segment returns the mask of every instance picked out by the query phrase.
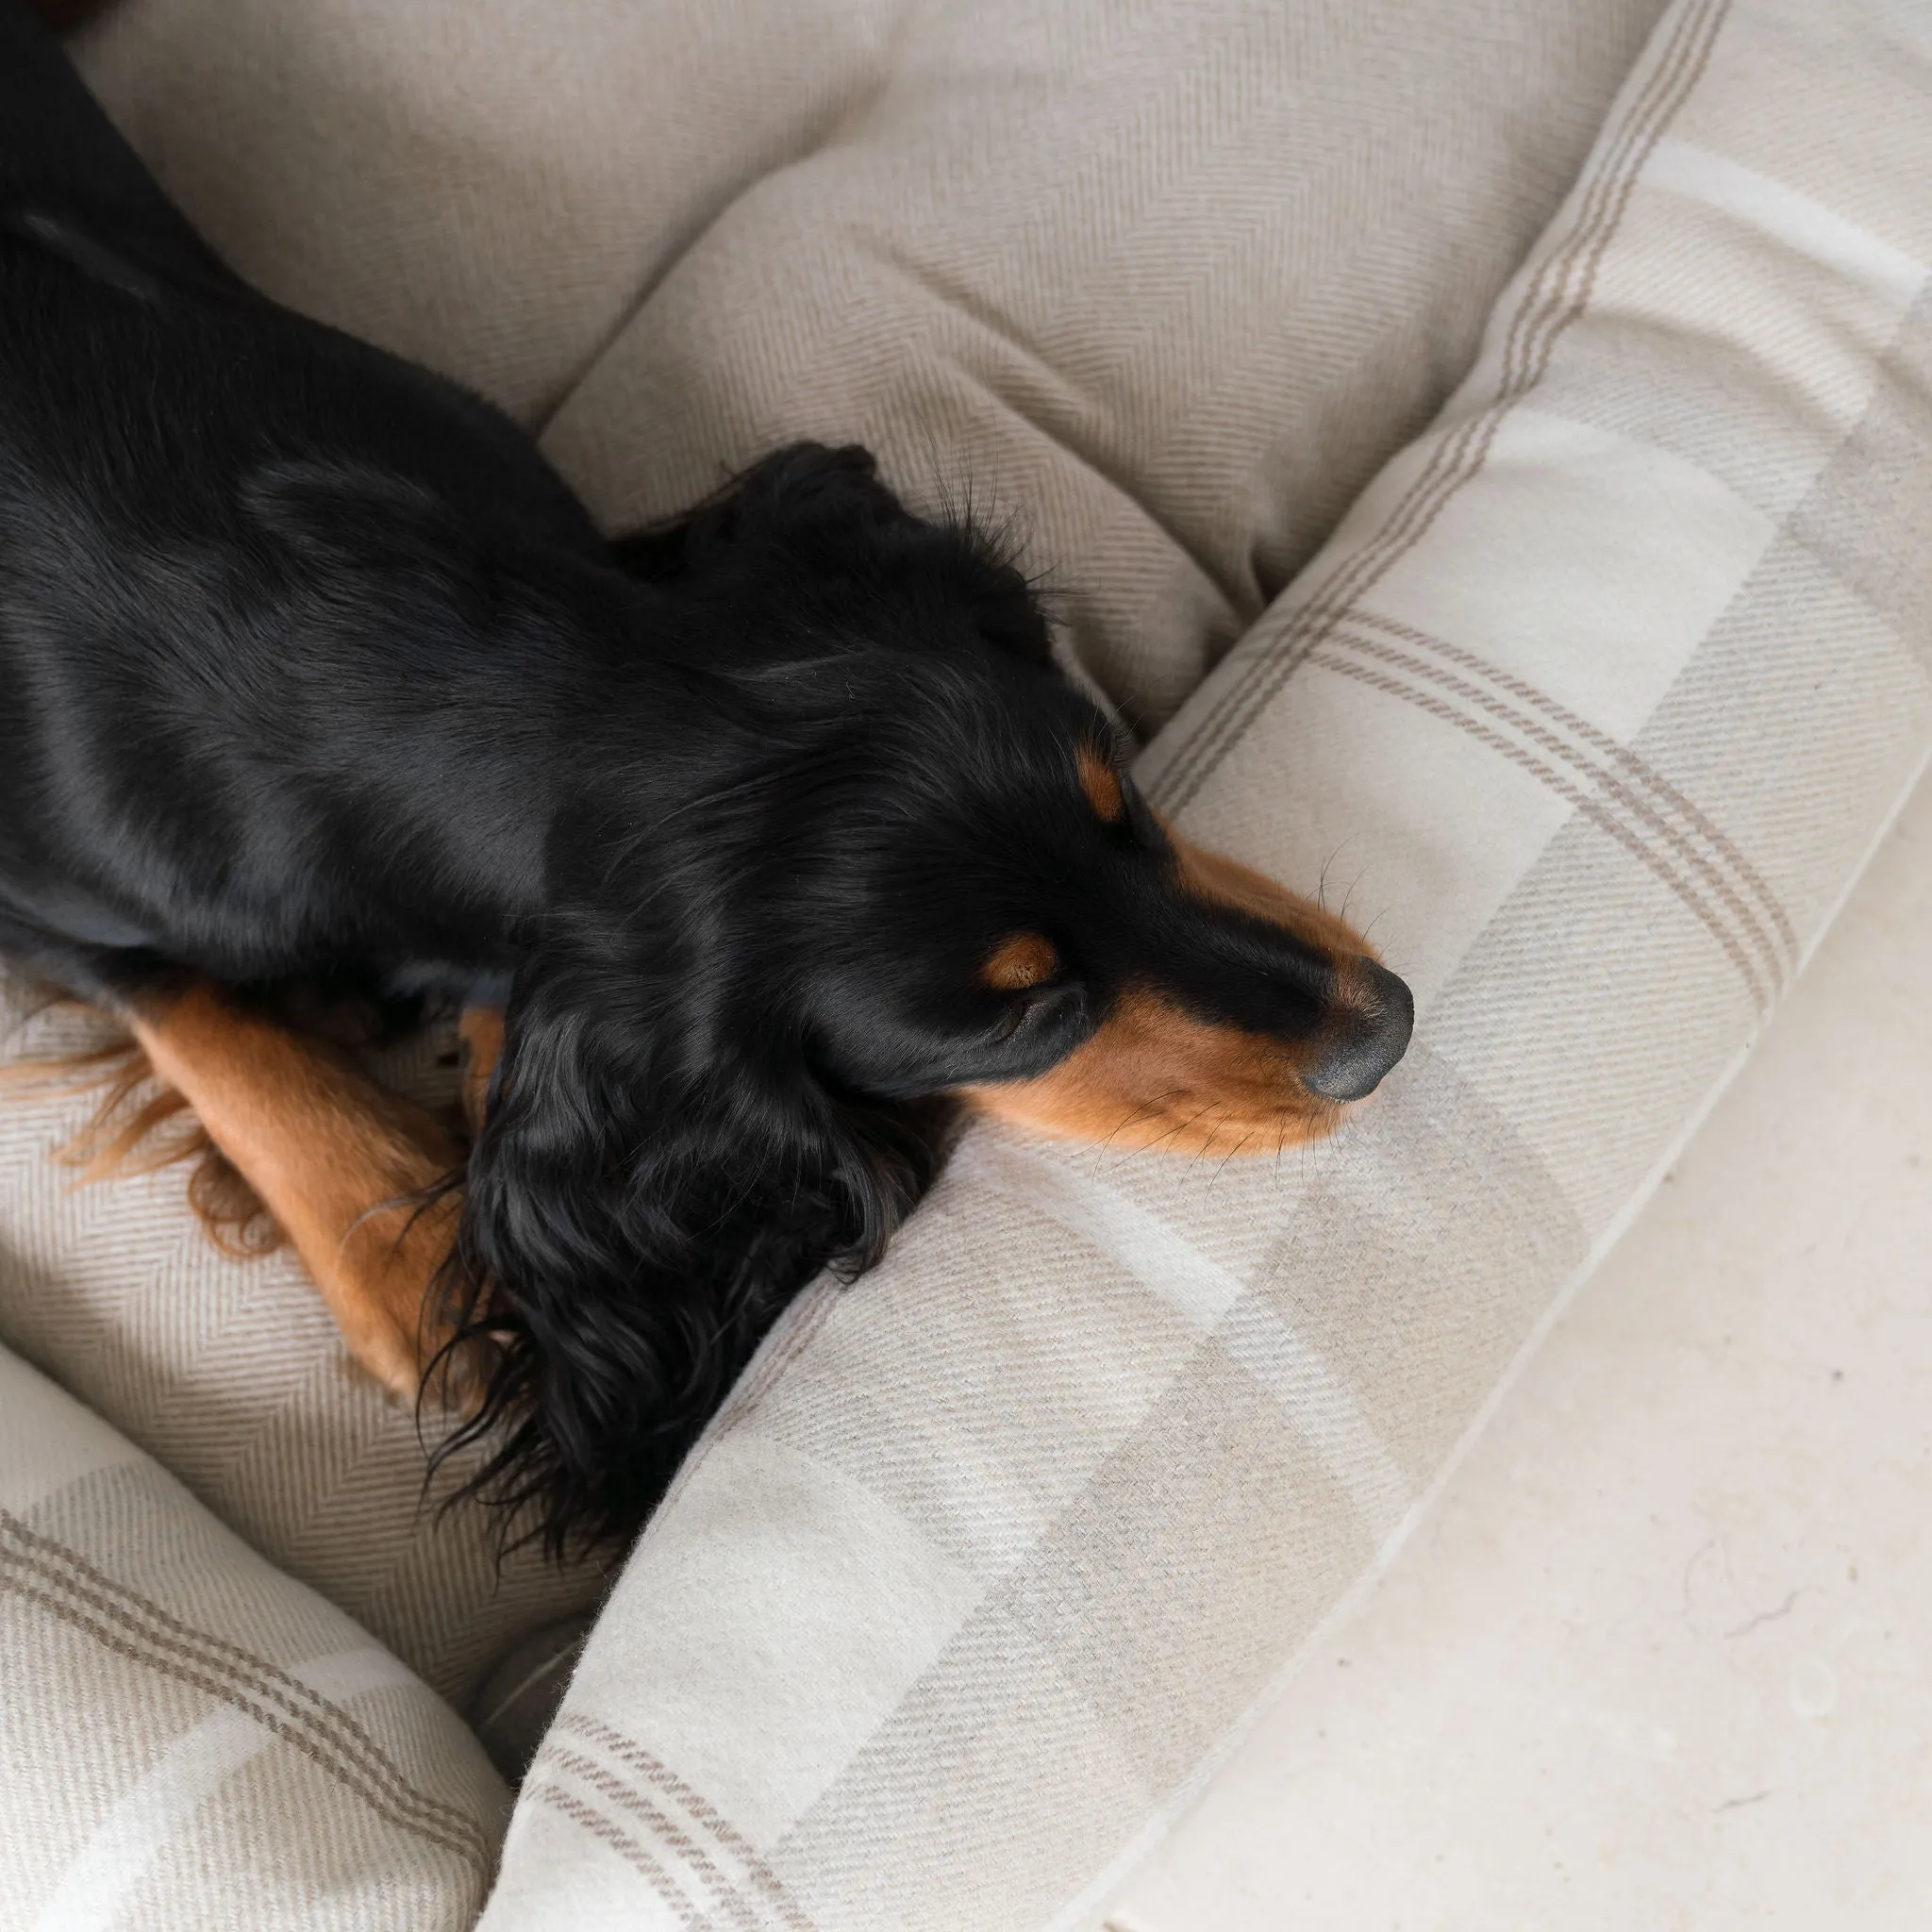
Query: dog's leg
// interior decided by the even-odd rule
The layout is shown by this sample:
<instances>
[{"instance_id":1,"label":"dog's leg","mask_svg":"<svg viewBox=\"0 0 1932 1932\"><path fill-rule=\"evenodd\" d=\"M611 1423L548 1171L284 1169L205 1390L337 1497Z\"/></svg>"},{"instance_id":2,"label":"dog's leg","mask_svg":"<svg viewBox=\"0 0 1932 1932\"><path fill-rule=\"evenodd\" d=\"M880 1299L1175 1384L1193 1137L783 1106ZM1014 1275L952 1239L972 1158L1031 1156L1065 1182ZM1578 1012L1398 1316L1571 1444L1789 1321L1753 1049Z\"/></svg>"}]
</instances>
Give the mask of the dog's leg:
<instances>
[{"instance_id":1,"label":"dog's leg","mask_svg":"<svg viewBox=\"0 0 1932 1932\"><path fill-rule=\"evenodd\" d=\"M454 1191L424 1196L462 1165L463 1146L429 1111L376 1085L335 1047L279 1026L210 986L198 985L163 1004L145 1002L130 1020L158 1076L186 1096L210 1138L252 1187L292 1241L358 1359L390 1391L412 1402L444 1336L425 1305L433 1280L454 1240L460 1199Z\"/></svg>"}]
</instances>

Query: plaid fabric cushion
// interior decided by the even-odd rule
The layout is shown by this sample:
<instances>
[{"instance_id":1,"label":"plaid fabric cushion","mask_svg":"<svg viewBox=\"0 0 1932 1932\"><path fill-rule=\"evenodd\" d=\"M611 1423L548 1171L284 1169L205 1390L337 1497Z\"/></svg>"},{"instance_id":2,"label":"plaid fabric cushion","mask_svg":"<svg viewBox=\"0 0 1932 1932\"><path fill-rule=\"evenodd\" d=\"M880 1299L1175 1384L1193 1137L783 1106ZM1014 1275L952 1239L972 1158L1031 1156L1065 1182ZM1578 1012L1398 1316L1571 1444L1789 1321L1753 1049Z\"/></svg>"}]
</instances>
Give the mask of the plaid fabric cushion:
<instances>
[{"instance_id":1,"label":"plaid fabric cushion","mask_svg":"<svg viewBox=\"0 0 1932 1932\"><path fill-rule=\"evenodd\" d=\"M1080 1923L1084 1900L1174 1808L1353 1584L1389 1557L1465 1437L1735 1066L1926 759L1932 730L1932 19L1897 0L1674 0L1574 191L1494 314L1477 368L1433 429L1380 475L1331 542L1151 749L1145 779L1193 837L1349 900L1422 1002L1411 1057L1343 1137L1287 1160L1187 1166L975 1133L886 1267L853 1289L814 1291L777 1333L639 1548L599 1624L514 1816L490 1932L608 1924L915 1932L1022 1932Z\"/></svg>"},{"instance_id":2,"label":"plaid fabric cushion","mask_svg":"<svg viewBox=\"0 0 1932 1932\"><path fill-rule=\"evenodd\" d=\"M0 1927L82 1932L115 1926L458 1930L473 1922L489 1877L508 1796L475 1741L441 1699L343 1614L278 1572L217 1524L174 1478L16 1357L0 1351Z\"/></svg>"}]
</instances>

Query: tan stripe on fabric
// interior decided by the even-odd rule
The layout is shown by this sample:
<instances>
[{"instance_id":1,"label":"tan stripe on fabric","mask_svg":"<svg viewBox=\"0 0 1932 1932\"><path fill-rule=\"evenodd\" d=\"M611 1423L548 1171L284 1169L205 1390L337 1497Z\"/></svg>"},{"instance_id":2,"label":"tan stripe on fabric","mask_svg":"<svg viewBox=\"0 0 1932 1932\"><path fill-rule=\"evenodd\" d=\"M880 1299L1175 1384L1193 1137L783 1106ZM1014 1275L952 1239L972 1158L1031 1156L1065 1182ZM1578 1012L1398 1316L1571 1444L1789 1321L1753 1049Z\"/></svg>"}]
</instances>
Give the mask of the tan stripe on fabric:
<instances>
[{"instance_id":1,"label":"tan stripe on fabric","mask_svg":"<svg viewBox=\"0 0 1932 1932\"><path fill-rule=\"evenodd\" d=\"M1418 479L1383 528L1296 615L1296 621L1344 608L1422 540L1450 496L1481 470L1502 415L1541 380L1558 340L1582 313L1643 161L1695 80L1728 0L1707 0L1702 19L1688 11L1640 91L1585 194L1584 204L1569 239L1542 265L1513 317L1505 345L1498 391L1491 403L1447 440L1457 456L1440 488L1432 491ZM1710 33L1700 42L1698 29L1706 25Z\"/></svg>"},{"instance_id":2,"label":"tan stripe on fabric","mask_svg":"<svg viewBox=\"0 0 1932 1932\"><path fill-rule=\"evenodd\" d=\"M650 1887L660 1901L671 1907L690 1932L704 1932L705 1917L672 1882L663 1868L639 1841L581 1797L557 1784L545 1782L524 1790L526 1801L545 1804L567 1817L623 1857Z\"/></svg>"},{"instance_id":3,"label":"tan stripe on fabric","mask_svg":"<svg viewBox=\"0 0 1932 1932\"><path fill-rule=\"evenodd\" d=\"M290 1724L250 1701L241 1690L129 1641L52 1591L0 1574L0 1589L34 1604L122 1657L208 1694L235 1708L302 1753L387 1823L454 1853L480 1871L488 1872L488 1855L479 1857L476 1848L393 1807L380 1792L362 1781L317 1741L313 1732Z\"/></svg>"},{"instance_id":4,"label":"tan stripe on fabric","mask_svg":"<svg viewBox=\"0 0 1932 1932\"><path fill-rule=\"evenodd\" d=\"M1169 811L1182 810L1218 766L1230 744L1361 595L1422 541L1450 498L1481 470L1503 416L1541 378L1557 342L1587 306L1602 257L1615 235L1641 165L1703 72L1730 0L1708 0L1687 12L1629 109L1564 246L1548 257L1524 293L1506 340L1501 381L1495 399L1438 444L1374 537L1341 561L1267 651L1257 655L1199 722L1191 725L1177 756L1155 781L1159 801Z\"/></svg>"},{"instance_id":5,"label":"tan stripe on fabric","mask_svg":"<svg viewBox=\"0 0 1932 1932\"><path fill-rule=\"evenodd\" d=\"M639 1818L709 1887L718 1906L747 1932L758 1932L759 1916L742 1898L734 1881L675 1820L592 1759L553 1741L547 1741L539 1755L537 1767L553 1774L562 1771L592 1787L604 1799Z\"/></svg>"},{"instance_id":6,"label":"tan stripe on fabric","mask_svg":"<svg viewBox=\"0 0 1932 1932\"><path fill-rule=\"evenodd\" d=\"M1602 803L1521 746L1441 699L1391 675L1368 669L1328 647L1312 652L1306 660L1401 699L1457 727L1533 775L1617 841L1657 875L1710 933L1744 981L1756 1008L1767 1011L1775 990L1767 986L1731 930L1681 874Z\"/></svg>"},{"instance_id":7,"label":"tan stripe on fabric","mask_svg":"<svg viewBox=\"0 0 1932 1932\"><path fill-rule=\"evenodd\" d=\"M819 1932L816 1924L801 1908L765 1859L712 1804L642 1746L601 1720L567 1709L559 1718L556 1729L589 1739L642 1774L655 1789L676 1801L690 1817L707 1828L721 1847L744 1868L751 1881L779 1913L792 1932Z\"/></svg>"},{"instance_id":8,"label":"tan stripe on fabric","mask_svg":"<svg viewBox=\"0 0 1932 1932\"><path fill-rule=\"evenodd\" d=\"M399 1801L421 1807L425 1814L474 1834L477 1828L459 1808L414 1790L365 1729L355 1719L289 1674L234 1643L183 1624L152 1601L105 1574L76 1552L35 1531L8 1512L0 1509L0 1535L11 1537L30 1553L15 1557L104 1613L135 1628L145 1624L147 1641L182 1657L230 1673L244 1686L286 1711L293 1721L313 1725L340 1751L361 1761L364 1772L389 1784Z\"/></svg>"},{"instance_id":9,"label":"tan stripe on fabric","mask_svg":"<svg viewBox=\"0 0 1932 1932\"><path fill-rule=\"evenodd\" d=\"M1508 725L1604 790L1606 808L1621 808L1626 824L1637 836L1660 838L1717 898L1733 918L1735 937L1754 949L1775 989L1781 985L1791 962L1730 880L1686 836L1605 764L1600 763L1523 712L1454 674L1432 666L1414 655L1361 636L1345 625L1327 639L1327 652L1354 650L1412 678L1421 678Z\"/></svg>"},{"instance_id":10,"label":"tan stripe on fabric","mask_svg":"<svg viewBox=\"0 0 1932 1932\"><path fill-rule=\"evenodd\" d=\"M1310 646L1297 649L1311 629L1318 642L1324 618L1338 617L1423 539L1451 496L1481 469L1501 418L1541 372L1558 337L1581 313L1602 253L1607 249L1642 159L1668 121L1667 115L1642 137L1688 43L1694 16L1689 14L1646 81L1584 198L1584 205L1567 243L1544 260L1518 306L1505 343L1501 382L1496 400L1434 446L1427 462L1375 535L1339 565L1307 604L1295 613L1275 645L1233 683L1211 715L1164 776L1160 795L1171 810L1181 808L1218 764L1227 743L1274 695ZM1565 297L1565 286L1580 261L1586 264L1577 288ZM1530 355L1531 342L1541 344L1541 354Z\"/></svg>"},{"instance_id":11,"label":"tan stripe on fabric","mask_svg":"<svg viewBox=\"0 0 1932 1932\"><path fill-rule=\"evenodd\" d=\"M225 1641L186 1626L148 1600L103 1576L75 1553L37 1535L9 1513L0 1509L0 1586L43 1608L117 1654L190 1685L239 1709L302 1752L391 1824L419 1835L488 1871L491 1850L480 1827L458 1808L417 1790L356 1720L281 1671Z\"/></svg>"},{"instance_id":12,"label":"tan stripe on fabric","mask_svg":"<svg viewBox=\"0 0 1932 1932\"><path fill-rule=\"evenodd\" d=\"M1486 679L1539 710L1593 748L1659 797L1719 853L1773 922L1786 958L1795 958L1799 944L1787 909L1761 872L1705 809L1636 751L1520 676L1493 665L1476 654L1421 628L1360 609L1348 619L1353 625L1386 632L1445 658Z\"/></svg>"}]
</instances>

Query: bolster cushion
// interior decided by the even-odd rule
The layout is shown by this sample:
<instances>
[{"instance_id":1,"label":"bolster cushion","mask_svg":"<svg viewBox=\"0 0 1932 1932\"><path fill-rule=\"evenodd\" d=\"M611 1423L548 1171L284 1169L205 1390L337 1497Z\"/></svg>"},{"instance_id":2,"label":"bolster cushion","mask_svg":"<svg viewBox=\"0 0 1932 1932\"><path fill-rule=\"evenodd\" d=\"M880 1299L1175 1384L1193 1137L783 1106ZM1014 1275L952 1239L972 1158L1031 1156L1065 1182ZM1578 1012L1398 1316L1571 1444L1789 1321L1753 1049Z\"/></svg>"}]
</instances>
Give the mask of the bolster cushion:
<instances>
[{"instance_id":1,"label":"bolster cushion","mask_svg":"<svg viewBox=\"0 0 1932 1932\"><path fill-rule=\"evenodd\" d=\"M462 1932L480 1906L503 1824L508 1795L476 1741L442 1700L345 1615L277 1571L215 1521L175 1478L18 1357L0 1350L0 1927L75 1932L112 1926Z\"/></svg>"}]
</instances>

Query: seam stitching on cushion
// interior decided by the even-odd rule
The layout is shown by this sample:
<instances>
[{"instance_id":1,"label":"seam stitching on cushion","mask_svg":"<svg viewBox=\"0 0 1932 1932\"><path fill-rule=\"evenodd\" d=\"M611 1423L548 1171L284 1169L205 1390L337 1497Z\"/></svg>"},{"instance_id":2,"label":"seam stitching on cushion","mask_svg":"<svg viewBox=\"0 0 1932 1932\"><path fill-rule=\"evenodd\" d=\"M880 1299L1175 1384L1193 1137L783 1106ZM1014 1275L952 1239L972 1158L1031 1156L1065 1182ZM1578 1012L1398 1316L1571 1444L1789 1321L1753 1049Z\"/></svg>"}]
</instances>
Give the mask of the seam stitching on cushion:
<instances>
[{"instance_id":1,"label":"seam stitching on cushion","mask_svg":"<svg viewBox=\"0 0 1932 1932\"><path fill-rule=\"evenodd\" d=\"M837 145L872 112L890 86L898 65L898 51L908 31L908 22L916 8L914 0L903 0L878 48L871 75L810 131L804 145L735 185L658 268L642 276L613 321L534 415L527 429L540 443L562 411L631 327L649 300L745 197L764 184Z\"/></svg>"},{"instance_id":2,"label":"seam stitching on cushion","mask_svg":"<svg viewBox=\"0 0 1932 1932\"><path fill-rule=\"evenodd\" d=\"M1497 391L1490 405L1438 440L1424 467L1378 529L1357 551L1337 565L1307 608L1291 619L1276 645L1225 692L1168 774L1168 787L1186 785L1189 799L1219 761L1216 740L1226 741L1270 700L1283 679L1270 680L1267 691L1240 717L1243 697L1281 655L1291 655L1308 611L1320 611L1376 581L1421 536L1414 522L1441 479L1444 501L1467 477L1458 474L1472 447L1481 439L1487 416L1505 410L1513 399L1520 347L1548 319L1565 309L1564 289L1581 258L1609 237L1597 231L1611 205L1611 186L1633 156L1637 135L1678 58L1684 25L1679 30L1641 88L1602 167L1584 191L1582 208L1569 236L1538 268L1516 308L1506 338ZM1185 768L1204 755L1209 761L1196 776ZM1487 441L1468 474L1478 471Z\"/></svg>"},{"instance_id":3,"label":"seam stitching on cushion","mask_svg":"<svg viewBox=\"0 0 1932 1932\"><path fill-rule=\"evenodd\" d=\"M874 259L913 287L935 296L942 306L957 310L1013 358L1015 367L1031 370L1058 401L1062 420L1050 425L993 384L991 372L958 364L958 373L996 408L1055 450L1065 454L1117 496L1174 551L1221 601L1230 617L1241 623L1244 604L1254 622L1257 599L1225 583L1198 547L1118 472L1118 464L1095 446L1086 394L1035 345L1027 341L1011 319L998 312L988 295L965 288L933 266L917 262L889 234L874 232L865 238ZM939 468L937 446L928 434L936 477ZM938 477L942 503L948 483Z\"/></svg>"}]
</instances>

